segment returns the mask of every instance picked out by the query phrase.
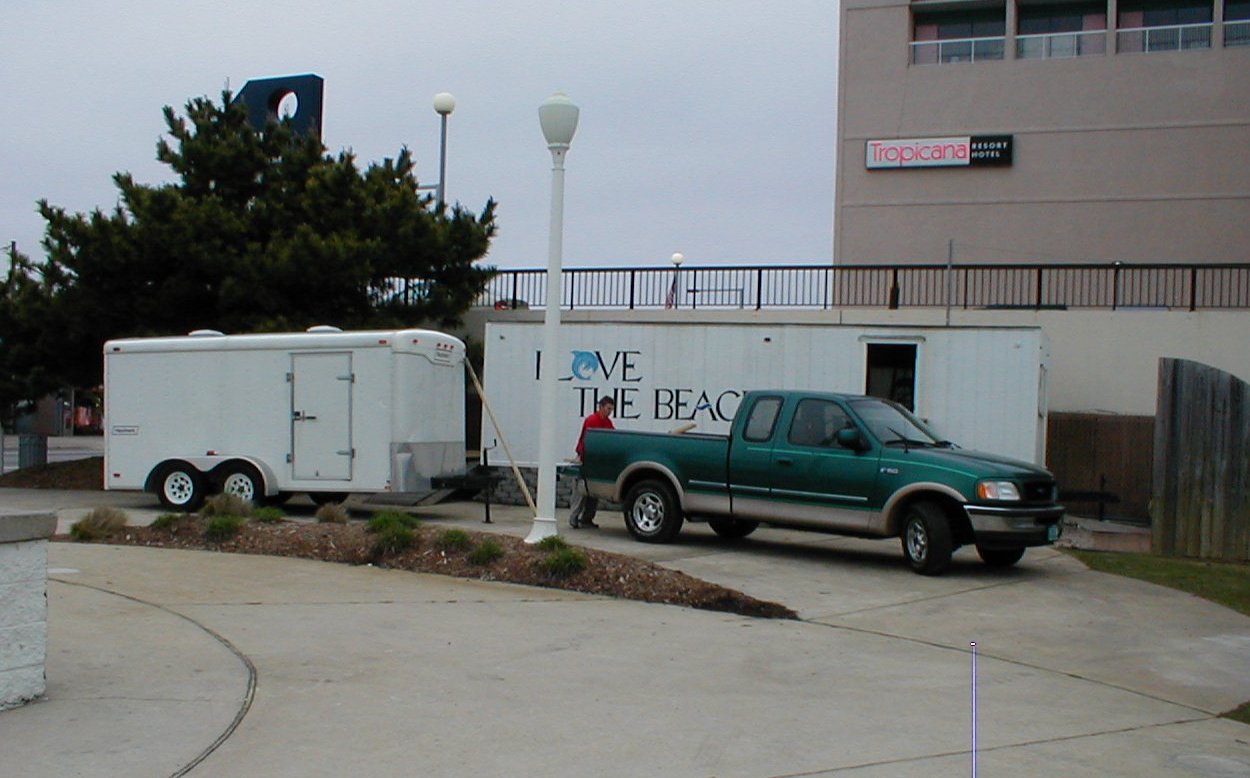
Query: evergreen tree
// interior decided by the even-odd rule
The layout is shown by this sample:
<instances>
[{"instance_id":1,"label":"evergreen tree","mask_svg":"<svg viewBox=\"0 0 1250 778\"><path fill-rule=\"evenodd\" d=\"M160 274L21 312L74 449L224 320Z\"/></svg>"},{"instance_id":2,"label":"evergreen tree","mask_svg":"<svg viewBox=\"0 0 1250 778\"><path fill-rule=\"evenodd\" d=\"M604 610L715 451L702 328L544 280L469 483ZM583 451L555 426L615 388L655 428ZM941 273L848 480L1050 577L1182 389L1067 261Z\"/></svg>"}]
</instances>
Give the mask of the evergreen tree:
<instances>
[{"instance_id":1,"label":"evergreen tree","mask_svg":"<svg viewBox=\"0 0 1250 778\"><path fill-rule=\"evenodd\" d=\"M330 156L317 138L293 133L289 121L272 123L259 134L249 125L245 109L224 92L220 106L205 97L188 101L183 118L164 108L169 138L158 141L157 159L171 168L177 182L154 186L137 183L128 173L115 174L119 205L110 213L72 214L41 200L38 207L48 224L44 243L48 256L38 288L44 296L46 325L58 329L64 347L45 368L68 385L93 386L100 382L102 342L115 337L184 333L203 327L229 332L298 330L314 324L332 324L345 328L455 324L482 290L494 270L480 265L495 230L493 200L477 215L459 206L439 207L419 192L408 150L361 171L350 151Z\"/></svg>"}]
</instances>

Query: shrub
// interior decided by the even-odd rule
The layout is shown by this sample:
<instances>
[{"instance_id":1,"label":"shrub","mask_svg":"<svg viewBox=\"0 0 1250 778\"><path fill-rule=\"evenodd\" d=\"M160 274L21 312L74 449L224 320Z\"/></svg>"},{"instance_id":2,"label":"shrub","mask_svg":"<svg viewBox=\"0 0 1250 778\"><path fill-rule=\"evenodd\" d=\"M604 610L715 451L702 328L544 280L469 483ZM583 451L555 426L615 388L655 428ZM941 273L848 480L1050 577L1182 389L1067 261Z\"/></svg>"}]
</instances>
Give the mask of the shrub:
<instances>
[{"instance_id":1,"label":"shrub","mask_svg":"<svg viewBox=\"0 0 1250 778\"><path fill-rule=\"evenodd\" d=\"M255 509L252 514L252 520L258 523L276 523L281 521L285 518L285 514L283 510L274 506Z\"/></svg>"},{"instance_id":2,"label":"shrub","mask_svg":"<svg viewBox=\"0 0 1250 778\"><path fill-rule=\"evenodd\" d=\"M493 538L486 538L470 552L467 557L472 564L479 565L488 565L500 558L504 555L504 550L501 544Z\"/></svg>"},{"instance_id":3,"label":"shrub","mask_svg":"<svg viewBox=\"0 0 1250 778\"><path fill-rule=\"evenodd\" d=\"M560 535L552 535L544 538L537 543L536 547L540 550L549 552L562 550L570 548L566 540Z\"/></svg>"},{"instance_id":4,"label":"shrub","mask_svg":"<svg viewBox=\"0 0 1250 778\"><path fill-rule=\"evenodd\" d=\"M348 510L341 503L328 503L319 507L315 513L315 517L318 523L327 523L344 524L348 522L349 516Z\"/></svg>"},{"instance_id":5,"label":"shrub","mask_svg":"<svg viewBox=\"0 0 1250 778\"><path fill-rule=\"evenodd\" d=\"M171 529L177 525L185 514L171 513L164 513L159 516L150 523L151 528L160 530Z\"/></svg>"},{"instance_id":6,"label":"shrub","mask_svg":"<svg viewBox=\"0 0 1250 778\"><path fill-rule=\"evenodd\" d=\"M391 522L376 531L376 538L373 548L374 555L379 557L391 554L398 554L416 545L416 536L412 530L397 523Z\"/></svg>"},{"instance_id":7,"label":"shrub","mask_svg":"<svg viewBox=\"0 0 1250 778\"><path fill-rule=\"evenodd\" d=\"M398 511L390 510L375 514L368 522L367 530L372 533L377 533L388 527L396 526L412 530L421 527L421 522L417 517Z\"/></svg>"},{"instance_id":8,"label":"shrub","mask_svg":"<svg viewBox=\"0 0 1250 778\"><path fill-rule=\"evenodd\" d=\"M556 578L563 578L571 576L585 569L588 564L588 558L582 550L574 548L566 547L549 553L541 562L541 566L547 573Z\"/></svg>"},{"instance_id":9,"label":"shrub","mask_svg":"<svg viewBox=\"0 0 1250 778\"><path fill-rule=\"evenodd\" d=\"M449 529L440 533L437 539L437 543L440 548L449 551L458 551L467 549L471 546L472 542L471 538L468 533L463 530L457 529Z\"/></svg>"},{"instance_id":10,"label":"shrub","mask_svg":"<svg viewBox=\"0 0 1250 778\"><path fill-rule=\"evenodd\" d=\"M211 542L223 542L236 536L246 521L243 517L235 515L216 515L207 520L204 531L204 538Z\"/></svg>"},{"instance_id":11,"label":"shrub","mask_svg":"<svg viewBox=\"0 0 1250 778\"><path fill-rule=\"evenodd\" d=\"M233 494L223 494L211 496L200 511L202 517L222 516L247 517L251 516L254 508L252 503Z\"/></svg>"},{"instance_id":12,"label":"shrub","mask_svg":"<svg viewBox=\"0 0 1250 778\"><path fill-rule=\"evenodd\" d=\"M125 512L113 507L102 506L93 509L71 527L70 534L73 539L81 541L94 540L110 536L126 526L128 518Z\"/></svg>"}]
</instances>

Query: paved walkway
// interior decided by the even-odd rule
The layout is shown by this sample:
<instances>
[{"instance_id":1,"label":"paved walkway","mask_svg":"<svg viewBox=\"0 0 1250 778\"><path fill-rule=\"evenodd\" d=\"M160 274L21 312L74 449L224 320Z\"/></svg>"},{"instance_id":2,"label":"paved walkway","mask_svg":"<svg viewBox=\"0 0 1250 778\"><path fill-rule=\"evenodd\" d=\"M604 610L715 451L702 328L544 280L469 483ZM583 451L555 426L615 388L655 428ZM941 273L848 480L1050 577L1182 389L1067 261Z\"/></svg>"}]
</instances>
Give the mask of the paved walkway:
<instances>
[{"instance_id":1,"label":"paved walkway","mask_svg":"<svg viewBox=\"0 0 1250 778\"><path fill-rule=\"evenodd\" d=\"M718 776L967 776L971 772L973 664L969 643L976 640L977 768L983 776L1250 776L1250 728L1214 716L1250 698L1250 619L1192 597L1138 582L1095 573L1053 550L1030 551L1016 570L994 573L961 550L950 575L927 579L908 572L896 544L765 530L738 544L726 544L695 524L674 545L652 546L632 542L617 516L604 515L604 529L569 533L573 542L638 555L796 608L801 622L770 621L501 584L307 561L139 548L53 544L50 552L48 694L44 701L0 714L4 774L72 776ZM123 506L138 523L159 513L146 495L1 490L5 506L56 508L64 526L99 501ZM460 504L420 510L429 521L482 530L480 506ZM524 535L529 523L519 509L495 509L492 531Z\"/></svg>"}]
</instances>

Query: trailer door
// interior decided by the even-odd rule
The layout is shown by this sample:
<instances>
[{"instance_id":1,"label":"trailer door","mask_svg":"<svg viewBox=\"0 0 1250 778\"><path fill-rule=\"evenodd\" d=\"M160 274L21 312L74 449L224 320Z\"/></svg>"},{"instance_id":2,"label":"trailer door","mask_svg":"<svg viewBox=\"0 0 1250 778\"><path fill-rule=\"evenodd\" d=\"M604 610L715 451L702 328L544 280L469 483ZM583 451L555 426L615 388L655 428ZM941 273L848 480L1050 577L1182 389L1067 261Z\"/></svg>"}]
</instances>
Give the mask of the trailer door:
<instances>
[{"instance_id":1,"label":"trailer door","mask_svg":"<svg viewBox=\"0 0 1250 778\"><path fill-rule=\"evenodd\" d=\"M351 352L292 354L291 392L292 452L293 478L297 480L351 480L353 455L351 422L353 376Z\"/></svg>"}]
</instances>

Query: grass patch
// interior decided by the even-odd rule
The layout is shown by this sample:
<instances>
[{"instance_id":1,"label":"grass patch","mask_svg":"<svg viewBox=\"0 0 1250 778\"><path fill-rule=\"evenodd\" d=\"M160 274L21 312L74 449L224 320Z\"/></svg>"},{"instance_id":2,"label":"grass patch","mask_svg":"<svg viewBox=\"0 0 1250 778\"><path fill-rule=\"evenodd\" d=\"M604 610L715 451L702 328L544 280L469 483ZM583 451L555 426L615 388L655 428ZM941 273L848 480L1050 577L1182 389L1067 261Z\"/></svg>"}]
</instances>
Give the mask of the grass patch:
<instances>
[{"instance_id":1,"label":"grass patch","mask_svg":"<svg viewBox=\"0 0 1250 778\"><path fill-rule=\"evenodd\" d=\"M447 529L439 534L436 541L438 546L442 549L448 551L462 551L468 549L472 544L472 540L470 536L466 531L459 529Z\"/></svg>"},{"instance_id":2,"label":"grass patch","mask_svg":"<svg viewBox=\"0 0 1250 778\"><path fill-rule=\"evenodd\" d=\"M373 547L375 557L397 554L416 546L417 538L413 530L400 524L392 522L386 524L376 531L376 537Z\"/></svg>"},{"instance_id":3,"label":"grass patch","mask_svg":"<svg viewBox=\"0 0 1250 778\"><path fill-rule=\"evenodd\" d=\"M252 503L233 494L223 494L214 495L207 500L199 512L202 517L227 516L242 517L251 517L254 507Z\"/></svg>"},{"instance_id":4,"label":"grass patch","mask_svg":"<svg viewBox=\"0 0 1250 778\"><path fill-rule=\"evenodd\" d=\"M468 561L473 564L483 566L488 565L501 558L504 554L504 550L501 544L493 538L486 538L479 543L467 556Z\"/></svg>"},{"instance_id":5,"label":"grass patch","mask_svg":"<svg viewBox=\"0 0 1250 778\"><path fill-rule=\"evenodd\" d=\"M211 542L218 543L231 539L239 533L246 521L244 517L236 515L215 515L206 520L204 534L205 539Z\"/></svg>"},{"instance_id":6,"label":"grass patch","mask_svg":"<svg viewBox=\"0 0 1250 778\"><path fill-rule=\"evenodd\" d=\"M560 535L550 535L540 540L535 546L540 550L550 552L569 549L570 547L567 541Z\"/></svg>"},{"instance_id":7,"label":"grass patch","mask_svg":"<svg viewBox=\"0 0 1250 778\"><path fill-rule=\"evenodd\" d=\"M287 516L282 509L275 506L268 506L255 509L251 517L254 522L265 524L281 522Z\"/></svg>"},{"instance_id":8,"label":"grass patch","mask_svg":"<svg viewBox=\"0 0 1250 778\"><path fill-rule=\"evenodd\" d=\"M319 507L314 514L318 523L346 524L349 519L349 511L339 503L327 503Z\"/></svg>"},{"instance_id":9,"label":"grass patch","mask_svg":"<svg viewBox=\"0 0 1250 778\"><path fill-rule=\"evenodd\" d=\"M416 516L398 511L389 510L377 513L368 521L367 530L372 533L378 533L389 527L399 527L414 530L421 526L421 522Z\"/></svg>"},{"instance_id":10,"label":"grass patch","mask_svg":"<svg viewBox=\"0 0 1250 778\"><path fill-rule=\"evenodd\" d=\"M1235 610L1245 615L1250 615L1250 565L1129 553L1113 553L1070 550L1073 555L1092 569L1147 581L1192 594Z\"/></svg>"},{"instance_id":11,"label":"grass patch","mask_svg":"<svg viewBox=\"0 0 1250 778\"><path fill-rule=\"evenodd\" d=\"M71 526L70 535L74 540L83 541L95 540L107 537L119 531L126 526L128 518L125 512L113 507L102 506L93 509L82 518Z\"/></svg>"},{"instance_id":12,"label":"grass patch","mask_svg":"<svg viewBox=\"0 0 1250 778\"><path fill-rule=\"evenodd\" d=\"M567 546L550 552L540 563L541 567L551 576L557 578L566 578L584 570L588 564L588 557L582 550Z\"/></svg>"},{"instance_id":13,"label":"grass patch","mask_svg":"<svg viewBox=\"0 0 1250 778\"><path fill-rule=\"evenodd\" d=\"M1222 717L1234 720L1244 724L1250 725L1250 701L1234 709L1221 714Z\"/></svg>"},{"instance_id":14,"label":"grass patch","mask_svg":"<svg viewBox=\"0 0 1250 778\"><path fill-rule=\"evenodd\" d=\"M163 513L151 522L149 526L155 529L163 530L167 529L171 529L177 525L184 516L184 514L172 513Z\"/></svg>"}]
</instances>

